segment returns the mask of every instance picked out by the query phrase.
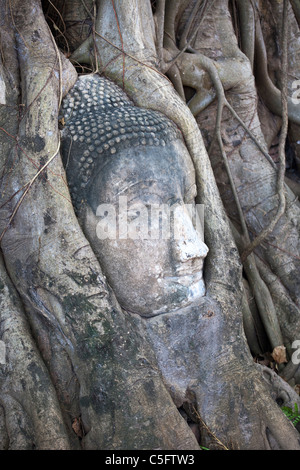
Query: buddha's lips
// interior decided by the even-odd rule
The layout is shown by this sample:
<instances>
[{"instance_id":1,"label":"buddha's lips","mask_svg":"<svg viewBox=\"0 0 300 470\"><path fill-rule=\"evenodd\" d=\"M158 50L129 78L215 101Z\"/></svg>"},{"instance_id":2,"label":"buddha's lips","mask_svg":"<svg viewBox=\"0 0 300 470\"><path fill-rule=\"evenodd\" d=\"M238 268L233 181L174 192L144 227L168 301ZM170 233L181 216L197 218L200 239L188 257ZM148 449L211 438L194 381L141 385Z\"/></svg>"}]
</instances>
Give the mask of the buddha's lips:
<instances>
[{"instance_id":1,"label":"buddha's lips","mask_svg":"<svg viewBox=\"0 0 300 470\"><path fill-rule=\"evenodd\" d=\"M165 281L166 282L175 284L179 284L185 287L188 287L202 280L202 271L198 271L198 272L191 274L183 274L175 276L167 276L160 278L161 281Z\"/></svg>"}]
</instances>

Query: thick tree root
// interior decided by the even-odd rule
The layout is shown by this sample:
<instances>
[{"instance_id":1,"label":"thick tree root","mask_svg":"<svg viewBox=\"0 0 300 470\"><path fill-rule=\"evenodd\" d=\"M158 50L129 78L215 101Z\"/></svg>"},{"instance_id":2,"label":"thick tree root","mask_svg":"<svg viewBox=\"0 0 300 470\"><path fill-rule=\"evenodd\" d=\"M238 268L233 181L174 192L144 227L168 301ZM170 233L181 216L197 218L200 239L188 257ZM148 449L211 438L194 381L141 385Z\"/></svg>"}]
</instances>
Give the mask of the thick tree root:
<instances>
[{"instance_id":1,"label":"thick tree root","mask_svg":"<svg viewBox=\"0 0 300 470\"><path fill-rule=\"evenodd\" d=\"M178 406L193 405L212 433L229 449L300 449L300 437L298 432L285 416L278 406L293 406L293 401L299 404L299 396L287 384L274 373L259 365L252 364L248 359L247 348L243 337L233 336L224 324L218 305L213 301L206 301L192 310L158 317L148 320L146 326L158 358L158 363L174 401ZM215 440L200 442L213 448ZM228 335L226 342L219 334L222 331L223 336L226 330Z\"/></svg>"}]
</instances>

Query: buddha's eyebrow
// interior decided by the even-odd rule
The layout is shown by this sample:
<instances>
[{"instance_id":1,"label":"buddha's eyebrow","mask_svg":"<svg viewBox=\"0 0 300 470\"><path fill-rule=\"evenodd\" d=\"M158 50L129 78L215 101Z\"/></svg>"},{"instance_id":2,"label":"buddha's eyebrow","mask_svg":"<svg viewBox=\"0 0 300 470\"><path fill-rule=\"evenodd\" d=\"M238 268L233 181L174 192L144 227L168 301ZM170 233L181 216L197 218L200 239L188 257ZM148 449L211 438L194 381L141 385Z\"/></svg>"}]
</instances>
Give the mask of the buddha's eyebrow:
<instances>
[{"instance_id":1,"label":"buddha's eyebrow","mask_svg":"<svg viewBox=\"0 0 300 470\"><path fill-rule=\"evenodd\" d=\"M152 184L157 182L157 180L153 179L149 180L141 180L136 182L132 182L132 183L127 185L119 190L116 194L116 196L120 196L121 195L128 190L140 185L141 186L145 186L145 185L149 186Z\"/></svg>"}]
</instances>

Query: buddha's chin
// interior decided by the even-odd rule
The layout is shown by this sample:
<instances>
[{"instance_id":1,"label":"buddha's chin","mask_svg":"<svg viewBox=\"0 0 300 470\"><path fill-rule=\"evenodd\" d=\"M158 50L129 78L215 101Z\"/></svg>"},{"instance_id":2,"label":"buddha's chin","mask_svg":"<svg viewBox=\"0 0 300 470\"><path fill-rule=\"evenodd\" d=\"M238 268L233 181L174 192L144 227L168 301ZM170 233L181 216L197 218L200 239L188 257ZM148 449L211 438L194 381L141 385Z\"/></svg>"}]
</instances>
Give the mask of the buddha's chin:
<instances>
[{"instance_id":1,"label":"buddha's chin","mask_svg":"<svg viewBox=\"0 0 300 470\"><path fill-rule=\"evenodd\" d=\"M197 273L197 274L175 277L164 278L163 282L160 287L164 286L164 292L166 295L165 301L162 306L161 306L142 316L150 317L178 311L195 303L202 297L205 295L206 291L204 282L202 278L202 273Z\"/></svg>"},{"instance_id":2,"label":"buddha's chin","mask_svg":"<svg viewBox=\"0 0 300 470\"><path fill-rule=\"evenodd\" d=\"M175 276L168 276L159 278L153 283L148 282L148 288L144 285L137 296L137 290L135 290L131 296L128 296L128 289L123 298L119 297L120 304L125 312L137 314L145 318L150 318L154 316L170 313L177 311L194 304L206 294L205 285L202 276L202 272L198 272L194 274ZM144 294L140 293L142 290Z\"/></svg>"}]
</instances>

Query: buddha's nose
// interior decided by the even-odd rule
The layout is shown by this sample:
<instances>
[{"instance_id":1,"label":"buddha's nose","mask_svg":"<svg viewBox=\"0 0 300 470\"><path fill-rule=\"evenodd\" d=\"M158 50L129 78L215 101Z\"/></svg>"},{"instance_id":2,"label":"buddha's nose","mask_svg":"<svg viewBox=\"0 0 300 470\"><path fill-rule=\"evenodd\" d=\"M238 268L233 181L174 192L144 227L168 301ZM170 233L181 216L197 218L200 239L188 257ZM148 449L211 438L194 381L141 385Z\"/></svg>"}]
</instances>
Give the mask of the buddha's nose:
<instances>
[{"instance_id":1,"label":"buddha's nose","mask_svg":"<svg viewBox=\"0 0 300 470\"><path fill-rule=\"evenodd\" d=\"M190 260L197 259L203 260L206 256L208 252L208 248L204 242L200 227L199 226L200 220L196 223L192 221L191 207L184 205L178 207L174 213L174 249L176 258L181 262L184 263Z\"/></svg>"}]
</instances>

